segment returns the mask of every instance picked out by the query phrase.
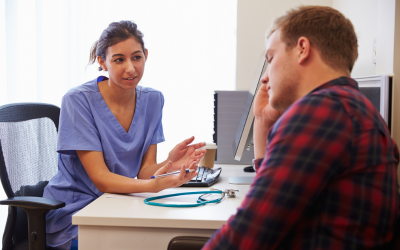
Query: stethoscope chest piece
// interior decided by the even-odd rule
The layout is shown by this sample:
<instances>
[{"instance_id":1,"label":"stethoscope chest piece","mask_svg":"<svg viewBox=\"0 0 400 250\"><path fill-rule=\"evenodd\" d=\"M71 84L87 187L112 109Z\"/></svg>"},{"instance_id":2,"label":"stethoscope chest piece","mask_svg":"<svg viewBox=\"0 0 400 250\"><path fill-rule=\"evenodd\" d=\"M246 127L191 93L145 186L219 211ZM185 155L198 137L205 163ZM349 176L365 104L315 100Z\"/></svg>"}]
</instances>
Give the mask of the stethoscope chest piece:
<instances>
[{"instance_id":1,"label":"stethoscope chest piece","mask_svg":"<svg viewBox=\"0 0 400 250\"><path fill-rule=\"evenodd\" d=\"M226 189L224 193L227 193L225 194L229 197L227 198L235 198L236 196L235 192L237 192L235 191L239 192L238 190L228 189Z\"/></svg>"}]
</instances>

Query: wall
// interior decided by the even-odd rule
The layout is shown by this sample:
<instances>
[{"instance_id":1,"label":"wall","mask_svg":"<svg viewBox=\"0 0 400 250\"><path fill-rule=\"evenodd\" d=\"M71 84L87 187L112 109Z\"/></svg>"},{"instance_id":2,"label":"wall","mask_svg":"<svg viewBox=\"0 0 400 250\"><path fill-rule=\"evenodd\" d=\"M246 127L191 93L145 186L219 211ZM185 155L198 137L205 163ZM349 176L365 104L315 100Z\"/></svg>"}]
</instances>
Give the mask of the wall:
<instances>
[{"instance_id":1,"label":"wall","mask_svg":"<svg viewBox=\"0 0 400 250\"><path fill-rule=\"evenodd\" d=\"M237 17L237 47L236 70L236 90L247 90L249 89L254 76L256 65L265 48L265 35L266 31L270 26L274 18L284 14L285 11L291 8L302 4L305 5L319 5L332 6L332 0L282 0L278 1L268 0L238 0Z\"/></svg>"},{"instance_id":2,"label":"wall","mask_svg":"<svg viewBox=\"0 0 400 250\"><path fill-rule=\"evenodd\" d=\"M355 28L357 34L359 46L359 56L354 66L352 77L356 77L383 74L393 74L394 33L395 5L395 0L386 0L382 1L374 0L333 0L332 7L342 12L345 16L351 20ZM376 38L376 64L372 64L372 51L374 38Z\"/></svg>"},{"instance_id":3,"label":"wall","mask_svg":"<svg viewBox=\"0 0 400 250\"><path fill-rule=\"evenodd\" d=\"M354 77L368 76L376 74L376 64L372 63L373 55L372 51L374 38L377 38L378 4L378 0L333 0L332 7L343 13L346 17L350 19L353 24L358 40L358 50L359 56L355 64L351 75ZM377 41L382 42L378 38Z\"/></svg>"}]
</instances>

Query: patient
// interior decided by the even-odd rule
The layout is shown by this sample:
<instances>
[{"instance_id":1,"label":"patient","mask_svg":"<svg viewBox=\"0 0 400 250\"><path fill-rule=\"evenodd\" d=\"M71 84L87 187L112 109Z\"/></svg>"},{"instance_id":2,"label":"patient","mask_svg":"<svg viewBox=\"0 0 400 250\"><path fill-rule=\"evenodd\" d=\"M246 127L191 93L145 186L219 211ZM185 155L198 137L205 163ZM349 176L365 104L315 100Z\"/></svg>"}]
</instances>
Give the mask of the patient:
<instances>
[{"instance_id":1,"label":"patient","mask_svg":"<svg viewBox=\"0 0 400 250\"><path fill-rule=\"evenodd\" d=\"M256 97L254 110L255 116L254 129L255 151L257 175L247 196L235 215L213 235L203 249L383 249L392 240L394 227L398 220L399 198L396 171L399 160L399 151L385 123L376 109L359 91L357 82L350 78L350 73L358 56L356 35L352 23L339 12L329 7L303 6L289 11L274 21L267 35L266 52L268 67L262 78L262 86Z\"/></svg>"}]
</instances>

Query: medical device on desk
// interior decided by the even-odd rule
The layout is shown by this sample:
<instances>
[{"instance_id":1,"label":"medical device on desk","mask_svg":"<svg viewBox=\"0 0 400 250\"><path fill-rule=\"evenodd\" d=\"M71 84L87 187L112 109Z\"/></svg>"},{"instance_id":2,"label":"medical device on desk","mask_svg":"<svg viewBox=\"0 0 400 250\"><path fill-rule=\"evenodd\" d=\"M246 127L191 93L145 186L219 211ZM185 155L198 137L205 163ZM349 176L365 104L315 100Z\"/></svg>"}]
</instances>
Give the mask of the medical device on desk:
<instances>
[{"instance_id":1,"label":"medical device on desk","mask_svg":"<svg viewBox=\"0 0 400 250\"><path fill-rule=\"evenodd\" d=\"M187 192L171 194L159 196L154 197L145 199L144 203L149 205L167 207L196 207L205 205L209 203L220 203L226 195L228 198L232 198L236 197L235 191L239 192L238 190L228 189L224 191L215 189L211 189L211 191L203 191ZM202 194L197 198L197 203L187 204L173 204L163 203L151 202L154 200L166 198L171 197L186 195L192 195L195 194ZM215 199L209 200L205 198L212 194L221 194L221 197Z\"/></svg>"}]
</instances>

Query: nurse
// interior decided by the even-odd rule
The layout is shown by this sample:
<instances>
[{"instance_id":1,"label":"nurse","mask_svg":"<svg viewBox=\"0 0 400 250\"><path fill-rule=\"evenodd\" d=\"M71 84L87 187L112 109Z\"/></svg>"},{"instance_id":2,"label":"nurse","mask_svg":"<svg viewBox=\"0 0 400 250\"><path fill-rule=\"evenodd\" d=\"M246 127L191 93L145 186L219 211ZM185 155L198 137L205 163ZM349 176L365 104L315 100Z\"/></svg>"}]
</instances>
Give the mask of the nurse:
<instances>
[{"instance_id":1,"label":"nurse","mask_svg":"<svg viewBox=\"0 0 400 250\"><path fill-rule=\"evenodd\" d=\"M108 77L102 76L68 91L62 100L59 128L57 150L59 154L58 165L58 173L51 179L44 192L44 197L64 201L66 206L57 210L49 211L46 216L47 230L47 246L59 249L70 249L71 241L78 239L78 227L72 224L72 215L106 192L113 193L157 192L164 189L179 186L193 178L197 172L185 173L184 168L196 169L199 161L204 156L205 150L200 149L205 143L189 145L195 137L187 139L171 150L167 159L160 163L156 163L157 144L164 141L162 122L162 109L165 101L162 93L151 88L138 86L143 74L148 51L144 46L143 35L137 28L136 24L130 21L113 22L102 33L99 39L92 47L90 63L99 62L99 69L108 72ZM162 174L181 169L180 175L173 175L163 178L149 179L153 175Z\"/></svg>"}]
</instances>

